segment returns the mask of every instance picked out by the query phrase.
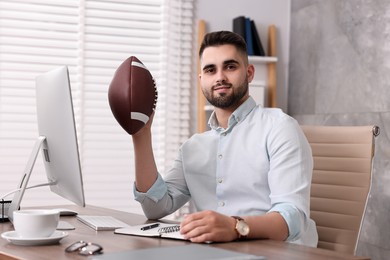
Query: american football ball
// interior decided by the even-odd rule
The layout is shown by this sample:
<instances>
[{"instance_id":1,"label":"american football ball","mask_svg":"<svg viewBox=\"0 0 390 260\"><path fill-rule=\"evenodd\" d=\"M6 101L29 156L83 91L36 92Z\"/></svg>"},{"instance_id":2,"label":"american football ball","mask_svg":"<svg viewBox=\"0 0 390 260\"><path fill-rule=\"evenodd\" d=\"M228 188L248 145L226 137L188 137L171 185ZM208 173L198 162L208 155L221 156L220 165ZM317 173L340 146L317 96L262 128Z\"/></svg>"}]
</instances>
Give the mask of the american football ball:
<instances>
[{"instance_id":1,"label":"american football ball","mask_svg":"<svg viewBox=\"0 0 390 260\"><path fill-rule=\"evenodd\" d=\"M109 86L108 95L109 105L114 116L118 122L126 132L132 135L138 132L148 121L156 106L157 98L157 89L153 78L150 72L140 60L133 56L131 56L122 63L117 69Z\"/></svg>"}]
</instances>

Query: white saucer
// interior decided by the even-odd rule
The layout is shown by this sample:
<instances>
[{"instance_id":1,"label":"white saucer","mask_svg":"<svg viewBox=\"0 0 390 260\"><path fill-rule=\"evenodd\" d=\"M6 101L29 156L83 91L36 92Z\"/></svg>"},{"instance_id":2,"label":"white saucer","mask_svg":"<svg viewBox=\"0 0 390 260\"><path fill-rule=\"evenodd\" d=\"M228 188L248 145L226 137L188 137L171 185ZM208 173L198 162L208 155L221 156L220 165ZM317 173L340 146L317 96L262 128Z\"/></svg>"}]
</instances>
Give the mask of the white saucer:
<instances>
[{"instance_id":1,"label":"white saucer","mask_svg":"<svg viewBox=\"0 0 390 260\"><path fill-rule=\"evenodd\" d=\"M16 231L9 231L1 234L2 237L7 240L13 244L17 245L30 246L45 245L49 245L58 243L61 239L67 236L68 234L67 232L57 231L54 232L50 237L36 238L23 238L19 237Z\"/></svg>"}]
</instances>

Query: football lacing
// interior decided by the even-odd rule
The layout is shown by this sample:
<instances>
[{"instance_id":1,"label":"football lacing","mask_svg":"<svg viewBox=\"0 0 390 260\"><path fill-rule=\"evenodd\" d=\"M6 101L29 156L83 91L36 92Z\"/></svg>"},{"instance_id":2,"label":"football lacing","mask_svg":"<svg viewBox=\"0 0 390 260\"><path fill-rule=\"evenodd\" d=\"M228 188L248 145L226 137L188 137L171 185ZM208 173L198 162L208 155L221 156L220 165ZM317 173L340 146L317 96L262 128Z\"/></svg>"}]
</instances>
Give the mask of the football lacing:
<instances>
[{"instance_id":1,"label":"football lacing","mask_svg":"<svg viewBox=\"0 0 390 260\"><path fill-rule=\"evenodd\" d=\"M156 106L158 98L158 92L155 80L153 79L155 78L152 78L154 86L155 92L155 97L153 105L153 112L156 108Z\"/></svg>"}]
</instances>

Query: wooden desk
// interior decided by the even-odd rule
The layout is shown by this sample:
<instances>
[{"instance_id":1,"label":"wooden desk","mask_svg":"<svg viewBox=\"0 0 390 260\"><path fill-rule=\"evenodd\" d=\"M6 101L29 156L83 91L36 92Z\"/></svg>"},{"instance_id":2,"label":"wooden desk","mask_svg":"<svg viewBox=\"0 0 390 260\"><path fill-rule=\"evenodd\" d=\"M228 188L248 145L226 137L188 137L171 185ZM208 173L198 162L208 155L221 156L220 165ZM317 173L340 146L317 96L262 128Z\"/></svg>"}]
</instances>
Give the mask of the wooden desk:
<instances>
[{"instance_id":1,"label":"wooden desk","mask_svg":"<svg viewBox=\"0 0 390 260\"><path fill-rule=\"evenodd\" d=\"M70 244L79 240L98 243L104 248L104 253L136 249L157 247L174 246L187 244L191 242L166 239L141 237L114 234L113 231L96 231L83 224L74 217L61 217L61 219L70 223L76 227L76 229L67 231L69 235L61 240L59 244L44 246L20 246L14 245L5 240L0 237L0 260L26 259L30 260L55 259L59 260L64 259L87 259L75 253L67 253L63 250ZM246 253L265 256L269 260L284 259L295 260L305 260L354 259L367 260L370 258L358 257L339 253L328 250L307 247L284 242L265 240L252 240L227 243L217 243L209 245L215 247ZM80 214L101 215L110 215L131 225L147 223L147 219L143 216L119 211L90 206L83 208L72 205L67 206L61 206L61 208L69 208L75 210ZM0 233L13 230L12 224L8 223L0 223Z\"/></svg>"}]
</instances>

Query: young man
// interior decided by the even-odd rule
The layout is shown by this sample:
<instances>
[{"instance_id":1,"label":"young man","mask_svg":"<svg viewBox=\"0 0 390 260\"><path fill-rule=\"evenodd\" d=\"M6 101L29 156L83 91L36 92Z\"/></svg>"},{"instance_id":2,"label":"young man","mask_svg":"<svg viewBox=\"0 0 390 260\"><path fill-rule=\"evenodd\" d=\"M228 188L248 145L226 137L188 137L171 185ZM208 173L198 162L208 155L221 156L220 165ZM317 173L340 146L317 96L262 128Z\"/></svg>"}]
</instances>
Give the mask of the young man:
<instances>
[{"instance_id":1,"label":"young man","mask_svg":"<svg viewBox=\"0 0 390 260\"><path fill-rule=\"evenodd\" d=\"M186 216L181 224L181 233L188 239L194 242L214 241L219 242L259 238L290 241L316 247L318 239L315 224L309 217L309 202L312 171L312 158L310 146L296 121L278 109L271 109L257 106L248 91L248 85L254 77L254 68L248 61L245 43L241 36L231 32L221 31L207 34L204 39L199 52L201 63L201 72L199 76L205 97L215 108L209 120L211 130L201 134L196 134L182 145L173 166L167 173L163 179L156 167L152 150L151 131L152 119L133 138L135 153L136 178L134 192L136 200L141 203L146 216L151 219L158 219L174 212L191 199L196 211Z\"/></svg>"}]
</instances>

